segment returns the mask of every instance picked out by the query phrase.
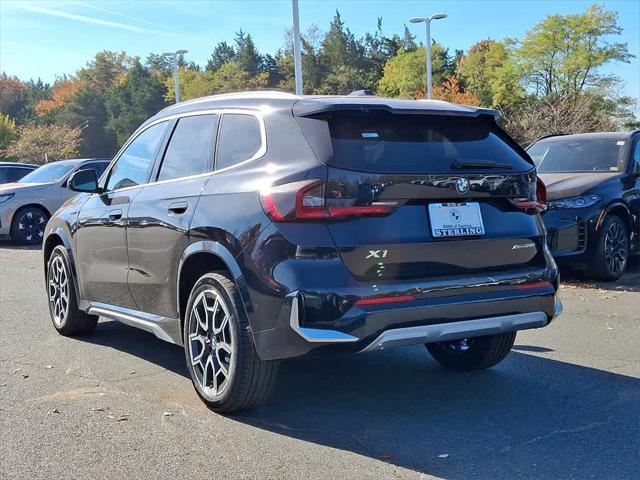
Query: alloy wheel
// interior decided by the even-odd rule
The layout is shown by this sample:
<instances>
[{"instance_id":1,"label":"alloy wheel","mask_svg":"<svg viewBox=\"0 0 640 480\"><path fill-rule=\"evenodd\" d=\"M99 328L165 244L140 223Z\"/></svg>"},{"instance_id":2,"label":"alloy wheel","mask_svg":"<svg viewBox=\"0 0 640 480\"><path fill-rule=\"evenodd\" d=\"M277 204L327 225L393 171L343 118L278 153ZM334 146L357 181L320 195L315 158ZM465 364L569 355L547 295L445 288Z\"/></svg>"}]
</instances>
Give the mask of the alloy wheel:
<instances>
[{"instance_id":1,"label":"alloy wheel","mask_svg":"<svg viewBox=\"0 0 640 480\"><path fill-rule=\"evenodd\" d=\"M222 295L216 289L210 288L199 293L189 313L189 325L188 348L195 379L201 389L207 396L212 397L220 395L227 387L231 379L233 366L232 357L234 353L234 341L230 310Z\"/></svg>"},{"instance_id":2,"label":"alloy wheel","mask_svg":"<svg viewBox=\"0 0 640 480\"><path fill-rule=\"evenodd\" d=\"M50 302L53 321L56 326L60 328L63 326L68 314L69 302L69 281L67 271L63 260L61 256L56 256L51 263L48 273L49 302Z\"/></svg>"},{"instance_id":3,"label":"alloy wheel","mask_svg":"<svg viewBox=\"0 0 640 480\"><path fill-rule=\"evenodd\" d=\"M604 248L604 254L606 263L611 273L616 274L622 273L626 265L627 259L627 248L624 228L619 222L612 222L605 235Z\"/></svg>"},{"instance_id":4,"label":"alloy wheel","mask_svg":"<svg viewBox=\"0 0 640 480\"><path fill-rule=\"evenodd\" d=\"M22 238L27 242L33 242L42 240L46 223L44 215L36 210L28 210L20 216L18 223L18 231Z\"/></svg>"}]
</instances>

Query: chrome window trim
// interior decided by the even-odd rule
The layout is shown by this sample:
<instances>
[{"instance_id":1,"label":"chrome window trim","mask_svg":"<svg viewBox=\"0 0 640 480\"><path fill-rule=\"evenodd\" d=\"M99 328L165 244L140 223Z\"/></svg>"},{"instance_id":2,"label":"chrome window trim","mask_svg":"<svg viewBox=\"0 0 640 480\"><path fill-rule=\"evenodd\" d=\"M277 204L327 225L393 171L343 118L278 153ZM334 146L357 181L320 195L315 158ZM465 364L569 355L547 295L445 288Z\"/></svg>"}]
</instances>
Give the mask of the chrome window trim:
<instances>
[{"instance_id":1,"label":"chrome window trim","mask_svg":"<svg viewBox=\"0 0 640 480\"><path fill-rule=\"evenodd\" d=\"M221 108L217 109L198 110L189 112L183 112L165 116L139 128L127 141L116 154L103 175L108 175L104 178L107 179L113 167L130 144L149 128L163 122L170 121L186 117L215 114L220 115L222 122L222 117L225 113L250 115L256 117L260 123L261 143L261 147L252 157L225 168L217 170L215 170L215 161L213 171L206 172L199 174L158 181L151 181L141 184L103 192L106 193L116 193L131 190L137 188L142 188L153 185L158 185L178 181L189 180L225 172L234 168L236 168L263 157L267 153L267 148L266 128L263 115L259 110L243 108ZM216 147L219 139L216 137Z\"/></svg>"}]
</instances>

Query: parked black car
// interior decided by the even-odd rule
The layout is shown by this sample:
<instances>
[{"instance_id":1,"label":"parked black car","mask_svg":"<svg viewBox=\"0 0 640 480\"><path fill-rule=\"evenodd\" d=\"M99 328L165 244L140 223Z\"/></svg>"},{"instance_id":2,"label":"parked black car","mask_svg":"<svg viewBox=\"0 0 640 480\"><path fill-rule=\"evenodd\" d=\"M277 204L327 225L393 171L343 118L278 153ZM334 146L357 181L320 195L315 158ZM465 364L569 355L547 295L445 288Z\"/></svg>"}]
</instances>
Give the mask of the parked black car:
<instances>
[{"instance_id":1,"label":"parked black car","mask_svg":"<svg viewBox=\"0 0 640 480\"><path fill-rule=\"evenodd\" d=\"M547 241L554 256L560 261L585 270L593 278L605 280L615 280L624 272L630 255L640 252L640 131L624 133L618 132L554 136L542 139L528 147L528 152L536 163L539 175L546 185L548 200L548 211L544 213L543 219L547 229Z\"/></svg>"},{"instance_id":2,"label":"parked black car","mask_svg":"<svg viewBox=\"0 0 640 480\"><path fill-rule=\"evenodd\" d=\"M367 352L401 345L424 344L440 364L458 370L485 368L499 363L512 348L517 330L546 326L560 311L557 268L545 244L537 197L540 187L531 158L494 122L498 112L434 101L412 101L350 96L310 97L265 92L216 96L182 103L167 108L141 126L119 152L99 182L91 171L77 172L69 185L81 193L59 210L48 223L43 250L50 311L55 328L63 335L87 334L95 328L99 315L150 331L162 339L185 346L186 361L197 393L213 409L226 412L252 407L264 399L275 381L279 359L335 352Z\"/></svg>"},{"instance_id":3,"label":"parked black car","mask_svg":"<svg viewBox=\"0 0 640 480\"><path fill-rule=\"evenodd\" d=\"M30 164L26 163L10 162L0 162L0 184L16 182L17 181L38 167L37 165Z\"/></svg>"}]
</instances>

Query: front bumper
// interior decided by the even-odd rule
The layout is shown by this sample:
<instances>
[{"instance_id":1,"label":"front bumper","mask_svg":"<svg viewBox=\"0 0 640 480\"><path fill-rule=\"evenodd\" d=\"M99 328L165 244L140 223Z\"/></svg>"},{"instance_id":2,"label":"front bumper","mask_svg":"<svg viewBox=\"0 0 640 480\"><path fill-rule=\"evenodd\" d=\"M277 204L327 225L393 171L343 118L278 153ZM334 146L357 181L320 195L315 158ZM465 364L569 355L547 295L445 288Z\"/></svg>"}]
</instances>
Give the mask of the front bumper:
<instances>
[{"instance_id":1,"label":"front bumper","mask_svg":"<svg viewBox=\"0 0 640 480\"><path fill-rule=\"evenodd\" d=\"M397 346L429 343L481 336L546 326L563 308L557 294L558 282L556 269L530 271L525 275L504 275L489 286L479 285L475 288L461 287L462 291L443 290L436 292L425 289L413 300L391 304L373 305L351 305L340 318L330 321L308 321L315 316L305 305L307 297L314 299L318 292L294 291L285 297L275 328L254 333L255 346L260 357L265 360L281 359L319 353L364 352ZM520 288L525 284L533 287Z\"/></svg>"},{"instance_id":2,"label":"front bumper","mask_svg":"<svg viewBox=\"0 0 640 480\"><path fill-rule=\"evenodd\" d=\"M547 245L552 254L556 258L567 257L573 261L577 261L579 256L585 253L591 244L595 234L595 230L598 219L601 213L601 209L597 207L588 207L577 209L565 209L549 210L543 214L542 218L547 232Z\"/></svg>"}]
</instances>

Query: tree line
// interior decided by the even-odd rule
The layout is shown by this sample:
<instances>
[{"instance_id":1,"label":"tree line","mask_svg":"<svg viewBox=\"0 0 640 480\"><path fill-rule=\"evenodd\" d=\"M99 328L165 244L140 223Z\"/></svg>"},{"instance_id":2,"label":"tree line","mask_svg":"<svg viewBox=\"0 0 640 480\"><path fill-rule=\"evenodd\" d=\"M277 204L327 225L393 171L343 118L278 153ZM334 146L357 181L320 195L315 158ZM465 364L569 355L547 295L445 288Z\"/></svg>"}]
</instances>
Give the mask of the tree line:
<instances>
[{"instance_id":1,"label":"tree line","mask_svg":"<svg viewBox=\"0 0 640 480\"><path fill-rule=\"evenodd\" d=\"M502 110L504 127L523 145L543 135L638 128L640 124L634 113L637 100L619 94L623 81L615 75L602 73L603 67L614 62L629 62L632 57L626 43L609 40L622 34L616 13L594 4L580 14L548 16L525 33L522 39L482 39L465 51L453 51L434 40L432 46L433 98ZM171 61L153 53L143 59L120 52L101 51L76 73L58 78L51 86L39 80L23 81L4 72L0 76L0 158L42 163L48 158L111 156L143 121L175 100ZM302 66L305 94L347 94L354 90L367 89L383 96L424 99L425 71L425 48L405 26L403 34L384 35L380 18L374 30L358 38L348 29L337 10L325 33L314 25L302 34ZM202 66L178 57L181 100L234 91L272 89L293 92L295 83L292 38L291 32L286 32L283 47L273 54L261 53L248 32L239 30L231 42L222 41L215 45L206 64Z\"/></svg>"}]
</instances>

